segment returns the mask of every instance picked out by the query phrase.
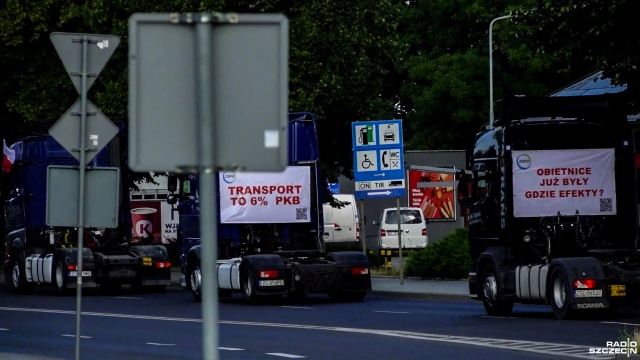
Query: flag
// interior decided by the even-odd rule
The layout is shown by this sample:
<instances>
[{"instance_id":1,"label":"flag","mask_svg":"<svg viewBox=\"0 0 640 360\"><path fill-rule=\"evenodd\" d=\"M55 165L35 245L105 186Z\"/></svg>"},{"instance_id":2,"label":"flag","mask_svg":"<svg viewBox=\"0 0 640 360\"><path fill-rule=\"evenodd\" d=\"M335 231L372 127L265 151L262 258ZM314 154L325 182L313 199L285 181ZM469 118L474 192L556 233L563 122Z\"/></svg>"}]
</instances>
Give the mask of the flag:
<instances>
[{"instance_id":1,"label":"flag","mask_svg":"<svg viewBox=\"0 0 640 360\"><path fill-rule=\"evenodd\" d=\"M5 172L9 173L12 165L15 161L15 151L9 148L6 144L6 140L3 139L3 153L2 170Z\"/></svg>"}]
</instances>

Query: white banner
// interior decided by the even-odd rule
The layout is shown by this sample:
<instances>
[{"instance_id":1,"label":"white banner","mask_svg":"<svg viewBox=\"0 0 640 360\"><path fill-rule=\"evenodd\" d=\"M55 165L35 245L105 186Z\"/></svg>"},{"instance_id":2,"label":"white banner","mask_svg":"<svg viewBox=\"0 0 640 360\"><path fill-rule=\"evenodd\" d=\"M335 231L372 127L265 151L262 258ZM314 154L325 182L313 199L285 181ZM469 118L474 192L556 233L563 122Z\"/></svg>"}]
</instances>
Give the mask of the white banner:
<instances>
[{"instance_id":1,"label":"white banner","mask_svg":"<svg viewBox=\"0 0 640 360\"><path fill-rule=\"evenodd\" d=\"M576 215L577 211L581 215L616 215L616 205L614 155L614 149L580 149L578 150L546 150L512 151L513 169L513 200L515 217L532 217L561 215Z\"/></svg>"},{"instance_id":2,"label":"white banner","mask_svg":"<svg viewBox=\"0 0 640 360\"><path fill-rule=\"evenodd\" d=\"M282 173L260 172L223 172L219 173L220 199L220 214L222 223L285 223L310 222L311 187L310 168L306 166L290 166Z\"/></svg>"}]
</instances>

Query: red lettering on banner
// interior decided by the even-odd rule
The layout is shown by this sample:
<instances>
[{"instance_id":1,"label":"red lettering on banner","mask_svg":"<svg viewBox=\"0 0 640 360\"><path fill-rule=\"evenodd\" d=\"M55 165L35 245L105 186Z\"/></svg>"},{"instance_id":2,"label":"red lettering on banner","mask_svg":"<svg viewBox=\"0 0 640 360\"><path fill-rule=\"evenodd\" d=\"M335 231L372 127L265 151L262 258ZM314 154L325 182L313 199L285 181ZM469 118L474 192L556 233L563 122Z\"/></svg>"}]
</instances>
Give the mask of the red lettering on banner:
<instances>
[{"instance_id":1,"label":"red lettering on banner","mask_svg":"<svg viewBox=\"0 0 640 360\"><path fill-rule=\"evenodd\" d=\"M277 194L281 195L294 194L300 194L302 189L303 185L263 185L261 186L228 186L228 190L230 195L264 195Z\"/></svg>"}]
</instances>

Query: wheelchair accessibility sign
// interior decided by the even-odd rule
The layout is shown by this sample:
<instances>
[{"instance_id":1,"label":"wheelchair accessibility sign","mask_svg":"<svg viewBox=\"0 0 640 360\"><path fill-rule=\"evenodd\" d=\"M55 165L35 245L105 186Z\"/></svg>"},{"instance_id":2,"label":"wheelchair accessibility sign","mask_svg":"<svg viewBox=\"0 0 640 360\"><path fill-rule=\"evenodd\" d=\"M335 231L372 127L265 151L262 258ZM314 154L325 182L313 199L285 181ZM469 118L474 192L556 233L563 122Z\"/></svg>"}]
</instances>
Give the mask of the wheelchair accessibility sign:
<instances>
[{"instance_id":1,"label":"wheelchair accessibility sign","mask_svg":"<svg viewBox=\"0 0 640 360\"><path fill-rule=\"evenodd\" d=\"M381 121L352 122L352 139L354 162L354 178L356 185L356 197L361 199L366 198L403 196L405 192L405 181L403 151L402 128L402 120L385 120Z\"/></svg>"}]
</instances>

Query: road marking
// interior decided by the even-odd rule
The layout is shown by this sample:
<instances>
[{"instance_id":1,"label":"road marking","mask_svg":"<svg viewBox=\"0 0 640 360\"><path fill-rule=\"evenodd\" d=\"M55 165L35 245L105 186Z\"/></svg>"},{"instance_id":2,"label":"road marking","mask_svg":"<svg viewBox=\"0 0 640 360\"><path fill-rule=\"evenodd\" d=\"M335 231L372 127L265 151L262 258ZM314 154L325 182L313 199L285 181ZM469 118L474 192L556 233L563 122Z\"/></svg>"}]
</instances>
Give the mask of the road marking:
<instances>
[{"instance_id":1,"label":"road marking","mask_svg":"<svg viewBox=\"0 0 640 360\"><path fill-rule=\"evenodd\" d=\"M231 351L242 351L245 349L238 348L222 347L217 348L220 350Z\"/></svg>"},{"instance_id":2,"label":"road marking","mask_svg":"<svg viewBox=\"0 0 640 360\"><path fill-rule=\"evenodd\" d=\"M142 300L145 298L139 297L131 297L123 296L119 296L114 298L121 299L127 299L138 300Z\"/></svg>"},{"instance_id":3,"label":"road marking","mask_svg":"<svg viewBox=\"0 0 640 360\"><path fill-rule=\"evenodd\" d=\"M328 331L344 333L368 334L382 336L438 342L452 343L508 350L584 359L610 359L609 354L588 354L589 347L601 347L595 346L540 342L532 341L459 336L380 329L357 328L295 324L237 321L221 320L217 323L227 325L252 326ZM110 313L82 312L82 316L93 316L100 317L182 322L203 323L200 318L179 318ZM0 307L0 311L44 313L63 314L75 316L77 312L68 310L40 309L9 307ZM62 335L64 336L75 337L75 335ZM562 348L562 350L555 349Z\"/></svg>"},{"instance_id":4,"label":"road marking","mask_svg":"<svg viewBox=\"0 0 640 360\"><path fill-rule=\"evenodd\" d=\"M400 314L409 314L409 312L399 311L373 311L376 313L383 313Z\"/></svg>"},{"instance_id":5,"label":"road marking","mask_svg":"<svg viewBox=\"0 0 640 360\"><path fill-rule=\"evenodd\" d=\"M0 328L0 331L8 331L11 329L5 328Z\"/></svg>"},{"instance_id":6,"label":"road marking","mask_svg":"<svg viewBox=\"0 0 640 360\"><path fill-rule=\"evenodd\" d=\"M162 346L176 346L176 344L170 343L160 343L152 342L148 342L147 345Z\"/></svg>"},{"instance_id":7,"label":"road marking","mask_svg":"<svg viewBox=\"0 0 640 360\"><path fill-rule=\"evenodd\" d=\"M63 334L60 336L67 337L71 337L75 338L75 334ZM79 337L85 339L89 339L93 338L91 336L87 336L82 335Z\"/></svg>"},{"instance_id":8,"label":"road marking","mask_svg":"<svg viewBox=\"0 0 640 360\"><path fill-rule=\"evenodd\" d=\"M312 307L296 306L279 306L283 308L300 309L313 309Z\"/></svg>"},{"instance_id":9,"label":"road marking","mask_svg":"<svg viewBox=\"0 0 640 360\"><path fill-rule=\"evenodd\" d=\"M305 356L291 354L281 353L266 353L266 355L279 356L277 357L293 358L295 359L300 358L305 358Z\"/></svg>"},{"instance_id":10,"label":"road marking","mask_svg":"<svg viewBox=\"0 0 640 360\"><path fill-rule=\"evenodd\" d=\"M629 326L640 326L640 324L634 323L616 322L611 322L603 321L599 323L608 324L613 324Z\"/></svg>"}]
</instances>

